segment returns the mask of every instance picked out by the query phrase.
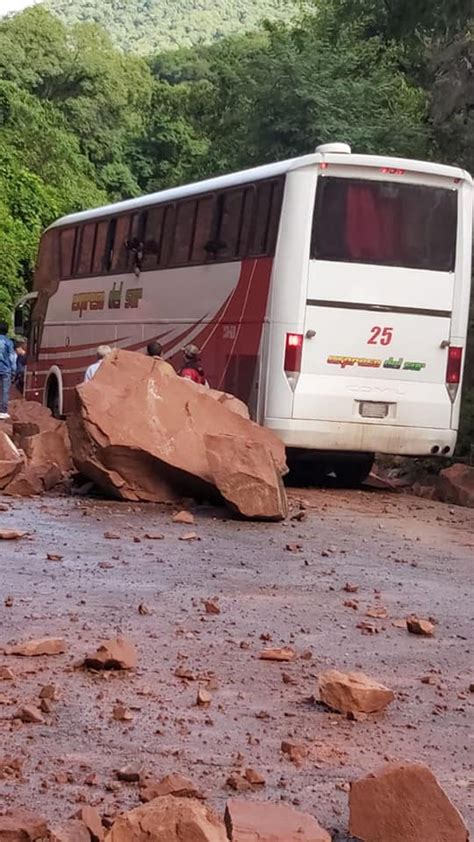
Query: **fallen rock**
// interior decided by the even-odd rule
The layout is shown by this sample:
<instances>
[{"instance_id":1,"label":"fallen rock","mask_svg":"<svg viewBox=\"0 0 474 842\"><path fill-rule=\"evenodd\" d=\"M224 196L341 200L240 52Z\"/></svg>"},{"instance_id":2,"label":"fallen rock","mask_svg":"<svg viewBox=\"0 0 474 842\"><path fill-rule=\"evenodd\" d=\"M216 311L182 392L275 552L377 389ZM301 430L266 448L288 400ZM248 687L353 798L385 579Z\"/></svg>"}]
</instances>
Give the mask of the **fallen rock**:
<instances>
[{"instance_id":1,"label":"fallen rock","mask_svg":"<svg viewBox=\"0 0 474 842\"><path fill-rule=\"evenodd\" d=\"M137 666L138 660L136 648L127 638L121 637L108 640L102 643L94 654L86 656L84 662L84 666L90 669L99 670L124 670L133 669Z\"/></svg>"},{"instance_id":2,"label":"fallen rock","mask_svg":"<svg viewBox=\"0 0 474 842\"><path fill-rule=\"evenodd\" d=\"M8 811L5 815L0 816L0 840L7 842L32 842L48 838L48 829L47 824L44 819L37 815L23 810Z\"/></svg>"},{"instance_id":3,"label":"fallen rock","mask_svg":"<svg viewBox=\"0 0 474 842\"><path fill-rule=\"evenodd\" d=\"M211 615L220 615L221 609L218 603L217 598L213 599L202 600L203 602L206 614Z\"/></svg>"},{"instance_id":4,"label":"fallen rock","mask_svg":"<svg viewBox=\"0 0 474 842\"><path fill-rule=\"evenodd\" d=\"M51 827L50 834L50 842L91 842L91 835L87 827L82 821L75 819Z\"/></svg>"},{"instance_id":5,"label":"fallen rock","mask_svg":"<svg viewBox=\"0 0 474 842\"><path fill-rule=\"evenodd\" d=\"M373 679L360 672L350 673L343 673L335 670L331 670L319 675L319 681L320 697L322 702L332 709L344 714L359 713L374 713L384 710L395 698L393 691L380 684Z\"/></svg>"},{"instance_id":6,"label":"fallen rock","mask_svg":"<svg viewBox=\"0 0 474 842\"><path fill-rule=\"evenodd\" d=\"M290 761L296 764L294 765L299 765L308 757L309 751L307 746L303 744L294 742L295 741L284 740L281 744L281 752L286 755Z\"/></svg>"},{"instance_id":7,"label":"fallen rock","mask_svg":"<svg viewBox=\"0 0 474 842\"><path fill-rule=\"evenodd\" d=\"M96 808L89 805L84 805L79 811L77 817L85 826L89 832L92 840L92 842L103 842L105 836L105 832L99 812Z\"/></svg>"},{"instance_id":8,"label":"fallen rock","mask_svg":"<svg viewBox=\"0 0 474 842\"><path fill-rule=\"evenodd\" d=\"M32 705L25 705L19 709L14 718L20 719L22 722L30 724L41 724L45 721L41 712L38 708Z\"/></svg>"},{"instance_id":9,"label":"fallen rock","mask_svg":"<svg viewBox=\"0 0 474 842\"><path fill-rule=\"evenodd\" d=\"M69 419L73 458L77 469L109 494L130 501L170 502L183 497L209 497L216 494L216 485L233 506L243 505L243 514L251 510L242 495L245 486L252 490L252 500L257 506L256 491L259 487L263 501L278 501L278 507L265 510L261 502L255 510L255 516L282 517L282 505L287 502L281 489L281 476L287 471L284 445L270 430L262 428L226 408L224 404L209 396L208 392L177 376L170 366L142 355L124 351L116 351L104 361L95 379L77 388L78 410ZM261 453L267 468L249 479L246 474L255 458L246 454L249 448ZM272 469L277 490L272 494L267 484ZM235 459L225 464L225 476L221 475L225 463L232 455L244 458L242 465ZM222 458L216 450L218 443L215 437L222 440ZM123 405L129 408L124 419Z\"/></svg>"},{"instance_id":10,"label":"fallen rock","mask_svg":"<svg viewBox=\"0 0 474 842\"><path fill-rule=\"evenodd\" d=\"M467 507L474 507L474 468L463 464L456 464L440 472L438 479L437 488L438 498L445 502Z\"/></svg>"},{"instance_id":11,"label":"fallen rock","mask_svg":"<svg viewBox=\"0 0 474 842\"><path fill-rule=\"evenodd\" d=\"M415 635L429 637L433 637L435 628L433 623L426 619L423 619L413 616L406 619L406 626L409 633Z\"/></svg>"},{"instance_id":12,"label":"fallen rock","mask_svg":"<svg viewBox=\"0 0 474 842\"><path fill-rule=\"evenodd\" d=\"M5 488L3 493L10 496L25 497L32 497L41 495L44 491L43 478L43 472L36 467L31 465L25 465L21 470Z\"/></svg>"},{"instance_id":13,"label":"fallen rock","mask_svg":"<svg viewBox=\"0 0 474 842\"><path fill-rule=\"evenodd\" d=\"M22 539L27 533L11 529L0 529L0 540L12 541Z\"/></svg>"},{"instance_id":14,"label":"fallen rock","mask_svg":"<svg viewBox=\"0 0 474 842\"><path fill-rule=\"evenodd\" d=\"M290 647L286 647L284 648L269 648L262 651L259 656L260 660L264 660L282 662L287 662L291 661L295 659L296 655L295 651Z\"/></svg>"},{"instance_id":15,"label":"fallen rock","mask_svg":"<svg viewBox=\"0 0 474 842\"><path fill-rule=\"evenodd\" d=\"M56 429L43 431L24 440L23 448L28 464L41 470L53 464L57 465L61 472L66 473L70 472L73 467L72 462L70 441L66 423L58 420Z\"/></svg>"},{"instance_id":16,"label":"fallen rock","mask_svg":"<svg viewBox=\"0 0 474 842\"><path fill-rule=\"evenodd\" d=\"M331 835L323 829L313 817L286 805L274 804L270 802L252 802L240 799L230 799L227 803L225 815L225 821L229 837L232 842L331 842Z\"/></svg>"},{"instance_id":17,"label":"fallen rock","mask_svg":"<svg viewBox=\"0 0 474 842\"><path fill-rule=\"evenodd\" d=\"M398 765L388 765L380 770L352 783L349 798L350 818L349 833L364 842L468 842L469 834L461 816L440 786L430 769L422 764L403 763Z\"/></svg>"},{"instance_id":18,"label":"fallen rock","mask_svg":"<svg viewBox=\"0 0 474 842\"><path fill-rule=\"evenodd\" d=\"M18 449L8 435L4 432L0 430L0 490L4 489L20 471L23 466L24 462L23 458Z\"/></svg>"},{"instance_id":19,"label":"fallen rock","mask_svg":"<svg viewBox=\"0 0 474 842\"><path fill-rule=\"evenodd\" d=\"M172 518L172 522L176 524L194 525L195 519L194 515L190 512L183 510L174 515Z\"/></svg>"},{"instance_id":20,"label":"fallen rock","mask_svg":"<svg viewBox=\"0 0 474 842\"><path fill-rule=\"evenodd\" d=\"M198 801L167 796L158 798L119 817L106 837L106 842L228 842L224 825L209 808Z\"/></svg>"},{"instance_id":21,"label":"fallen rock","mask_svg":"<svg viewBox=\"0 0 474 842\"><path fill-rule=\"evenodd\" d=\"M281 473L275 463L271 449L263 442L259 442L229 435L213 435L207 434L204 438L208 463L213 483L231 509L247 519L266 520L282 520L288 515L288 504Z\"/></svg>"},{"instance_id":22,"label":"fallen rock","mask_svg":"<svg viewBox=\"0 0 474 842\"><path fill-rule=\"evenodd\" d=\"M143 802L149 802L156 798L171 796L178 798L188 798L204 800L204 796L200 790L189 780L177 773L171 773L158 782L151 780L146 780L140 790L140 797Z\"/></svg>"},{"instance_id":23,"label":"fallen rock","mask_svg":"<svg viewBox=\"0 0 474 842\"><path fill-rule=\"evenodd\" d=\"M13 671L8 667L3 665L0 665L0 681L11 681L15 679L15 675Z\"/></svg>"},{"instance_id":24,"label":"fallen rock","mask_svg":"<svg viewBox=\"0 0 474 842\"><path fill-rule=\"evenodd\" d=\"M27 641L12 647L7 650L8 654L25 657L52 656L60 655L66 653L66 643L64 639L58 638L44 638L42 639L35 639Z\"/></svg>"},{"instance_id":25,"label":"fallen rock","mask_svg":"<svg viewBox=\"0 0 474 842\"><path fill-rule=\"evenodd\" d=\"M116 772L117 779L124 782L129 783L139 783L141 779L141 770L138 766L134 765L128 765L130 766L123 767Z\"/></svg>"}]
</instances>

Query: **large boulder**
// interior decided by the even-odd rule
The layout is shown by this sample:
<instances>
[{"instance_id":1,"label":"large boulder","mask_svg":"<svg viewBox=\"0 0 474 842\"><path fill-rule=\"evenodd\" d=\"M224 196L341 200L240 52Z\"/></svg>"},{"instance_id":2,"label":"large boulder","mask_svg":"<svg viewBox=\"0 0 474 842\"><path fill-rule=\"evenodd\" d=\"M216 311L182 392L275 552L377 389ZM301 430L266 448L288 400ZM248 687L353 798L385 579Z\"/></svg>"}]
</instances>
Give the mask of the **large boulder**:
<instances>
[{"instance_id":1,"label":"large boulder","mask_svg":"<svg viewBox=\"0 0 474 842\"><path fill-rule=\"evenodd\" d=\"M231 401L218 399L207 390L179 377L167 363L124 351L116 351L105 360L93 380L77 388L77 411L69 420L73 459L78 470L108 493L125 500L134 501L168 502L179 496L216 496L216 489L241 515L269 519L280 519L286 515L286 500L281 479L286 470L285 447L272 432L261 427L226 406ZM260 494L262 501L257 508L255 498ZM247 506L246 487L251 503Z\"/></svg>"},{"instance_id":2,"label":"large boulder","mask_svg":"<svg viewBox=\"0 0 474 842\"><path fill-rule=\"evenodd\" d=\"M405 763L396 765L390 764L380 770L352 783L349 797L350 817L349 834L364 842L468 842L469 834L461 816L449 799L428 767L421 764Z\"/></svg>"},{"instance_id":3,"label":"large boulder","mask_svg":"<svg viewBox=\"0 0 474 842\"><path fill-rule=\"evenodd\" d=\"M231 842L331 842L331 835L321 827L315 818L288 805L276 804L269 802L257 802L238 799L230 799L227 804L225 818L227 829Z\"/></svg>"},{"instance_id":4,"label":"large boulder","mask_svg":"<svg viewBox=\"0 0 474 842\"><path fill-rule=\"evenodd\" d=\"M208 807L196 800L176 798L172 796L166 796L154 800L119 817L106 837L106 842L228 842L224 825Z\"/></svg>"},{"instance_id":5,"label":"large boulder","mask_svg":"<svg viewBox=\"0 0 474 842\"><path fill-rule=\"evenodd\" d=\"M457 505L474 508L474 468L460 463L452 466L442 471L439 476L437 486L438 494L438 498L443 501Z\"/></svg>"},{"instance_id":6,"label":"large boulder","mask_svg":"<svg viewBox=\"0 0 474 842\"><path fill-rule=\"evenodd\" d=\"M0 842L36 842L36 840L42 840L47 839L49 835L47 824L43 818L35 814L22 810L12 810L0 816Z\"/></svg>"}]
</instances>

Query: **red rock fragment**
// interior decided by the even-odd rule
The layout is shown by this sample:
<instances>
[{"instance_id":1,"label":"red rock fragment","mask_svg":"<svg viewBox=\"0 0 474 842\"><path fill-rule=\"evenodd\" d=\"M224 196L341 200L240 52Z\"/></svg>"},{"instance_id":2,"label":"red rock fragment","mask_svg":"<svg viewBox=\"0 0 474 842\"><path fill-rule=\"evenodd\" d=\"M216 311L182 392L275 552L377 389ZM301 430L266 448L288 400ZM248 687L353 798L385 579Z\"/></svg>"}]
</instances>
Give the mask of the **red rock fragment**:
<instances>
[{"instance_id":1,"label":"red rock fragment","mask_svg":"<svg viewBox=\"0 0 474 842\"><path fill-rule=\"evenodd\" d=\"M116 775L118 780L128 783L139 783L141 779L141 770L135 766L131 765L129 766L123 767L117 771Z\"/></svg>"},{"instance_id":2,"label":"red rock fragment","mask_svg":"<svg viewBox=\"0 0 474 842\"><path fill-rule=\"evenodd\" d=\"M91 835L87 827L81 820L74 819L57 825L53 825L51 829L50 842L91 842Z\"/></svg>"},{"instance_id":3,"label":"red rock fragment","mask_svg":"<svg viewBox=\"0 0 474 842\"><path fill-rule=\"evenodd\" d=\"M422 619L415 616L412 616L406 619L406 626L409 633L415 635L429 637L433 637L435 628L433 623L426 619Z\"/></svg>"},{"instance_id":4,"label":"red rock fragment","mask_svg":"<svg viewBox=\"0 0 474 842\"><path fill-rule=\"evenodd\" d=\"M182 510L174 515L172 518L172 522L176 524L194 525L195 521L195 517L192 513L188 511Z\"/></svg>"},{"instance_id":5,"label":"red rock fragment","mask_svg":"<svg viewBox=\"0 0 474 842\"><path fill-rule=\"evenodd\" d=\"M0 529L0 540L12 541L22 539L26 534L26 532L19 531L11 529Z\"/></svg>"},{"instance_id":6,"label":"red rock fragment","mask_svg":"<svg viewBox=\"0 0 474 842\"><path fill-rule=\"evenodd\" d=\"M186 533L185 535L180 536L179 540L182 541L188 542L196 540L200 540L198 535L195 531L190 533Z\"/></svg>"},{"instance_id":7,"label":"red rock fragment","mask_svg":"<svg viewBox=\"0 0 474 842\"><path fill-rule=\"evenodd\" d=\"M59 562L63 560L63 555L56 553L47 553L47 560L52 561Z\"/></svg>"},{"instance_id":8,"label":"red rock fragment","mask_svg":"<svg viewBox=\"0 0 474 842\"><path fill-rule=\"evenodd\" d=\"M140 797L143 802L148 802L156 798L171 796L178 798L192 798L200 800L204 800L204 794L189 780L177 773L171 773L159 781L146 780L143 786L140 790Z\"/></svg>"},{"instance_id":9,"label":"red rock fragment","mask_svg":"<svg viewBox=\"0 0 474 842\"><path fill-rule=\"evenodd\" d=\"M219 615L221 612L220 606L218 604L217 599L210 599L206 600L202 600L207 614L212 615Z\"/></svg>"},{"instance_id":10,"label":"red rock fragment","mask_svg":"<svg viewBox=\"0 0 474 842\"><path fill-rule=\"evenodd\" d=\"M100 815L97 809L89 805L86 805L79 810L77 817L87 828L90 834L92 842L103 842L105 835L104 829Z\"/></svg>"},{"instance_id":11,"label":"red rock fragment","mask_svg":"<svg viewBox=\"0 0 474 842\"><path fill-rule=\"evenodd\" d=\"M440 786L430 769L422 764L403 763L396 765L389 765L359 780L352 783L349 797L350 817L349 833L364 842L441 842L467 842L469 835L461 816Z\"/></svg>"},{"instance_id":12,"label":"red rock fragment","mask_svg":"<svg viewBox=\"0 0 474 842\"><path fill-rule=\"evenodd\" d=\"M289 806L267 802L254 802L237 799L230 799L227 803L225 817L226 826L231 842L331 842L331 836L318 823L316 819Z\"/></svg>"},{"instance_id":13,"label":"red rock fragment","mask_svg":"<svg viewBox=\"0 0 474 842\"><path fill-rule=\"evenodd\" d=\"M22 722L32 724L40 724L44 723L44 719L40 710L36 707L32 705L26 705L21 707L17 713L16 718L21 720Z\"/></svg>"},{"instance_id":14,"label":"red rock fragment","mask_svg":"<svg viewBox=\"0 0 474 842\"><path fill-rule=\"evenodd\" d=\"M202 803L191 799L181 799L170 796L158 798L119 817L106 837L107 842L166 842L214 842L228 842L224 826L214 813Z\"/></svg>"},{"instance_id":15,"label":"red rock fragment","mask_svg":"<svg viewBox=\"0 0 474 842\"><path fill-rule=\"evenodd\" d=\"M233 773L226 779L226 785L235 792L241 793L248 792L252 791L253 787L251 783L244 776L239 773Z\"/></svg>"},{"instance_id":16,"label":"red rock fragment","mask_svg":"<svg viewBox=\"0 0 474 842\"><path fill-rule=\"evenodd\" d=\"M285 548L288 552L294 553L298 553L302 552L303 548L301 544L287 544Z\"/></svg>"},{"instance_id":17,"label":"red rock fragment","mask_svg":"<svg viewBox=\"0 0 474 842\"><path fill-rule=\"evenodd\" d=\"M160 541L165 539L165 535L161 533L151 532L147 532L144 536L145 539L155 541Z\"/></svg>"},{"instance_id":18,"label":"red rock fragment","mask_svg":"<svg viewBox=\"0 0 474 842\"><path fill-rule=\"evenodd\" d=\"M67 648L64 639L58 638L45 638L30 640L12 647L8 650L8 654L24 657L55 656L64 654Z\"/></svg>"},{"instance_id":19,"label":"red rock fragment","mask_svg":"<svg viewBox=\"0 0 474 842\"><path fill-rule=\"evenodd\" d=\"M0 666L0 681L6 680L9 681L14 680L15 678L14 672L8 667L1 665Z\"/></svg>"},{"instance_id":20,"label":"red rock fragment","mask_svg":"<svg viewBox=\"0 0 474 842\"><path fill-rule=\"evenodd\" d=\"M359 590L359 585L348 583L346 583L343 589L345 592L353 594L358 592Z\"/></svg>"},{"instance_id":21,"label":"red rock fragment","mask_svg":"<svg viewBox=\"0 0 474 842\"><path fill-rule=\"evenodd\" d=\"M198 689L196 704L201 707L209 707L212 701L212 694L203 688Z\"/></svg>"},{"instance_id":22,"label":"red rock fragment","mask_svg":"<svg viewBox=\"0 0 474 842\"><path fill-rule=\"evenodd\" d=\"M261 787L265 786L266 782L265 777L260 773L258 771L251 768L246 768L244 775L246 780L253 786L257 787Z\"/></svg>"},{"instance_id":23,"label":"red rock fragment","mask_svg":"<svg viewBox=\"0 0 474 842\"><path fill-rule=\"evenodd\" d=\"M375 713L384 710L395 698L393 691L382 685L373 679L360 672L350 673L343 673L335 670L331 670L319 675L319 684L321 701L332 709L344 714Z\"/></svg>"},{"instance_id":24,"label":"red rock fragment","mask_svg":"<svg viewBox=\"0 0 474 842\"><path fill-rule=\"evenodd\" d=\"M259 658L260 660L264 660L282 662L287 662L291 661L295 659L296 655L295 651L290 647L283 648L272 648L264 650L260 653Z\"/></svg>"},{"instance_id":25,"label":"red rock fragment","mask_svg":"<svg viewBox=\"0 0 474 842\"><path fill-rule=\"evenodd\" d=\"M281 744L281 750L289 759L292 762L296 765L300 765L309 755L308 747L303 744L292 741L284 740Z\"/></svg>"},{"instance_id":26,"label":"red rock fragment","mask_svg":"<svg viewBox=\"0 0 474 842\"><path fill-rule=\"evenodd\" d=\"M111 531L106 531L104 534L104 538L110 540L120 540L122 536L118 533Z\"/></svg>"},{"instance_id":27,"label":"red rock fragment","mask_svg":"<svg viewBox=\"0 0 474 842\"><path fill-rule=\"evenodd\" d=\"M48 838L48 829L47 824L43 818L37 815L21 810L13 810L8 812L4 815L0 816L0 840L5 840L5 842L34 842Z\"/></svg>"},{"instance_id":28,"label":"red rock fragment","mask_svg":"<svg viewBox=\"0 0 474 842\"><path fill-rule=\"evenodd\" d=\"M137 666L138 660L136 648L126 637L119 637L117 638L108 640L102 643L94 654L86 656L84 663L85 668L99 670L124 670L133 669Z\"/></svg>"}]
</instances>

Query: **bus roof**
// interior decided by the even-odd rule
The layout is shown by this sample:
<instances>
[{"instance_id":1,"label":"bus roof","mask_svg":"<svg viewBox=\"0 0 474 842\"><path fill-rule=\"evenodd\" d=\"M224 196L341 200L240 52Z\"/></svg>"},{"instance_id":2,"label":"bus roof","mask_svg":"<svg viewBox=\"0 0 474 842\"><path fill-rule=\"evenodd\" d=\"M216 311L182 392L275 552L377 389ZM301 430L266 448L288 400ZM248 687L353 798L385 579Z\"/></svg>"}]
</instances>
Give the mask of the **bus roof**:
<instances>
[{"instance_id":1,"label":"bus roof","mask_svg":"<svg viewBox=\"0 0 474 842\"><path fill-rule=\"evenodd\" d=\"M161 191L135 198L72 214L61 218L52 224L50 228L63 227L122 213L137 211L160 203L169 202L247 183L280 176L292 171L325 162L329 164L346 164L352 166L380 167L406 170L424 175L428 174L454 179L466 180L472 183L471 175L460 168L428 162L398 158L340 153L325 153L317 152L312 154L261 166Z\"/></svg>"}]
</instances>

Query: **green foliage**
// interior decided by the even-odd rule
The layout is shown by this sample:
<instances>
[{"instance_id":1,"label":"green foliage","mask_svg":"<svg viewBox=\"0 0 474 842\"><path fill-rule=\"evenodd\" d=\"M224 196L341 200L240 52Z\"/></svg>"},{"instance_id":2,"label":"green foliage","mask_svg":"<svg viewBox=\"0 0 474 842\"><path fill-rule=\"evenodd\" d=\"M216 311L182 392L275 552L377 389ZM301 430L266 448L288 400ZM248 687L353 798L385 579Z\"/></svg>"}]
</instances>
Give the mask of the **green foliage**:
<instances>
[{"instance_id":1,"label":"green foliage","mask_svg":"<svg viewBox=\"0 0 474 842\"><path fill-rule=\"evenodd\" d=\"M156 51L208 42L227 36L239 30L245 31L257 27L264 18L289 21L295 13L298 0L197 0L123 0L119 3L113 0L45 0L45 6L69 25L81 22L96 22L109 33L115 43L125 50L146 54Z\"/></svg>"}]
</instances>

